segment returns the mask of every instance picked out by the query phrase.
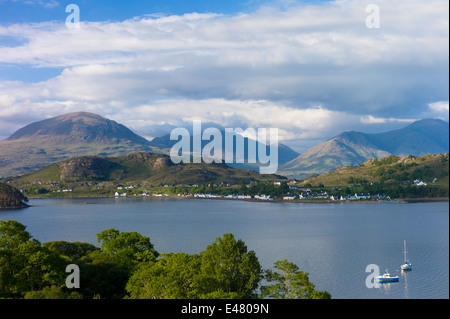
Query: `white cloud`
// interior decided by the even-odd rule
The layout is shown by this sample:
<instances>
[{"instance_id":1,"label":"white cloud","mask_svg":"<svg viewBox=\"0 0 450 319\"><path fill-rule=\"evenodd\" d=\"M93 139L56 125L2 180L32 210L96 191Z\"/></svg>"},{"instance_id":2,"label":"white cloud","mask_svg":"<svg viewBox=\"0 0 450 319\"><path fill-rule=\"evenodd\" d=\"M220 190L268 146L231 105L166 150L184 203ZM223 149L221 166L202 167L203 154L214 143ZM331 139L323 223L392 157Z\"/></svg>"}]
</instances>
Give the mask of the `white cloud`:
<instances>
[{"instance_id":1,"label":"white cloud","mask_svg":"<svg viewBox=\"0 0 450 319\"><path fill-rule=\"evenodd\" d=\"M435 102L428 104L431 114L429 114L429 117L436 117L446 121L449 121L449 101L437 101L439 102Z\"/></svg>"},{"instance_id":2,"label":"white cloud","mask_svg":"<svg viewBox=\"0 0 450 319\"><path fill-rule=\"evenodd\" d=\"M371 115L364 115L366 116L361 116L360 121L364 124L382 124L392 122L407 123L411 123L418 120L417 118L415 119L394 118L387 118L375 117Z\"/></svg>"},{"instance_id":3,"label":"white cloud","mask_svg":"<svg viewBox=\"0 0 450 319\"><path fill-rule=\"evenodd\" d=\"M45 8L49 8L50 9L59 6L59 2L55 0L10 0L13 2L19 2L23 3L27 5L36 5L41 6ZM4 1L8 1L6 0L1 0Z\"/></svg>"},{"instance_id":4,"label":"white cloud","mask_svg":"<svg viewBox=\"0 0 450 319\"><path fill-rule=\"evenodd\" d=\"M367 29L365 7L370 1L343 0L318 5L288 6L283 10L267 8L248 14L228 15L195 13L178 16L144 16L120 22L81 22L81 29L67 29L63 23L53 22L0 26L0 36L16 37L20 44L13 47L0 47L0 64L16 65L26 68L58 67L63 69L60 75L37 83L16 81L0 82L0 120L7 117L21 126L23 119L14 120L14 114L27 113L29 117L55 116L68 111L88 110L127 123L146 134L152 125L180 125L195 117L225 125L247 125L251 127L279 127L283 139L296 138L305 139L326 138L340 130L358 129L365 125L391 125L407 122L428 110L443 117L442 104L428 104L435 99L448 100L448 1L394 1L381 0L377 2L381 11L381 29Z\"/></svg>"},{"instance_id":5,"label":"white cloud","mask_svg":"<svg viewBox=\"0 0 450 319\"><path fill-rule=\"evenodd\" d=\"M437 102L431 103L429 105L430 109L431 109L438 112L449 112L449 101L441 101Z\"/></svg>"}]
</instances>

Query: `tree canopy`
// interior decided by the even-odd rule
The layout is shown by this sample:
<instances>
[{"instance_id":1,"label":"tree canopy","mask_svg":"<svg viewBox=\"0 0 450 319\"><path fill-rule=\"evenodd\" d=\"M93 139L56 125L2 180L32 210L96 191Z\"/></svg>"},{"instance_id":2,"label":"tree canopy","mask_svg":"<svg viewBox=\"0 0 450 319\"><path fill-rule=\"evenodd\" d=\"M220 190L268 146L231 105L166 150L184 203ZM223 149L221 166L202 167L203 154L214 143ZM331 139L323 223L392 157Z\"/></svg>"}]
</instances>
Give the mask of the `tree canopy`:
<instances>
[{"instance_id":1,"label":"tree canopy","mask_svg":"<svg viewBox=\"0 0 450 319\"><path fill-rule=\"evenodd\" d=\"M331 299L330 293L326 292L316 291L314 285L309 280L309 273L301 271L297 265L286 260L274 262L274 268L279 271L274 271L271 269L267 270L265 278L268 282L273 284L262 287L262 297L268 297L280 299Z\"/></svg>"},{"instance_id":2,"label":"tree canopy","mask_svg":"<svg viewBox=\"0 0 450 319\"><path fill-rule=\"evenodd\" d=\"M263 270L254 251L248 249L245 243L230 233L223 234L198 254L176 253L158 254L149 238L135 232L121 232L113 228L105 230L97 234L100 248L89 243L57 241L41 244L26 230L26 226L16 221L0 221L0 298L54 299L97 298L115 299L119 298L142 299L244 299L265 297L274 298L330 298L329 293L316 291L313 284L309 282L308 273L300 271L296 265L285 260L275 262L275 270ZM75 290L65 287L66 267L70 264L76 264L80 270L80 288ZM272 285L259 287L263 277Z\"/></svg>"}]
</instances>

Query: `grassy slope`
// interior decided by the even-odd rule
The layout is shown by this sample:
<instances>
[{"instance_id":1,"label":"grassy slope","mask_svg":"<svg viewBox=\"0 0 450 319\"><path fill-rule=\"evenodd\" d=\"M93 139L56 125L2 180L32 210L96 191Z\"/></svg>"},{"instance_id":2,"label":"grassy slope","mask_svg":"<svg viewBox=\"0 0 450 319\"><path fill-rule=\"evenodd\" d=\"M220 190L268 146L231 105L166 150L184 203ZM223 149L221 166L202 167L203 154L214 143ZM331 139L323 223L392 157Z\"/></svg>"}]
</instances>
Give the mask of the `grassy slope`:
<instances>
[{"instance_id":1,"label":"grassy slope","mask_svg":"<svg viewBox=\"0 0 450 319\"><path fill-rule=\"evenodd\" d=\"M309 183L314 186L322 184L326 186L345 186L349 184L358 184L362 182L373 183L388 182L396 182L406 184L413 182L416 179L420 179L426 182L430 182L437 178L435 184L448 188L449 162L449 153L435 155L433 154L418 157L412 156L401 157L395 156L390 156L383 159L373 159L365 162L356 167L347 166L338 168L331 172L310 179L304 182Z\"/></svg>"},{"instance_id":2,"label":"grassy slope","mask_svg":"<svg viewBox=\"0 0 450 319\"><path fill-rule=\"evenodd\" d=\"M258 181L270 181L279 180L281 176L269 175L261 175L256 172L249 170L234 169L222 164L173 164L168 156L148 153L136 153L121 157L101 157L95 156L70 159L51 165L36 172L9 179L12 184L22 188L53 183L60 183L65 185L82 184L90 181L97 182L109 182L116 185L121 184L144 183L150 186L159 186L163 184L199 184L227 182L231 184L237 184L241 182Z\"/></svg>"}]
</instances>

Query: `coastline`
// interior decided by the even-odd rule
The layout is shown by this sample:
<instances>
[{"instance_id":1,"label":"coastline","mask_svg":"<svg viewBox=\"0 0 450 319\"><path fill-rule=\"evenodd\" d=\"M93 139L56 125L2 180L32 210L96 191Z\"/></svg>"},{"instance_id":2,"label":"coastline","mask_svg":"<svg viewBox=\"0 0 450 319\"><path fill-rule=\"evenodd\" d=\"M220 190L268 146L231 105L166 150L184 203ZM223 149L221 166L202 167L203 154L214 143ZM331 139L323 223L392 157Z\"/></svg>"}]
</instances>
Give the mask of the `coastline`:
<instances>
[{"instance_id":1,"label":"coastline","mask_svg":"<svg viewBox=\"0 0 450 319\"><path fill-rule=\"evenodd\" d=\"M0 207L0 211L5 210L15 210L27 208L31 207L31 205L25 204L22 206L6 207Z\"/></svg>"},{"instance_id":2,"label":"coastline","mask_svg":"<svg viewBox=\"0 0 450 319\"><path fill-rule=\"evenodd\" d=\"M285 200L281 200L277 199L273 200L244 199L230 198L203 198L187 196L165 195L167 196L130 196L132 195L124 197L108 196L75 196L53 197L29 197L29 199L85 199L108 198L126 199L127 198L169 198L201 200L219 200L238 201L270 203L304 203L327 204L351 204L360 203L368 204L391 203L405 203L440 202L450 201L448 197L424 198L410 198L387 200L344 200L346 201L338 200L321 199L311 200L307 199ZM15 209L25 208L34 206L27 204L29 206L12 208L0 208L0 210Z\"/></svg>"}]
</instances>

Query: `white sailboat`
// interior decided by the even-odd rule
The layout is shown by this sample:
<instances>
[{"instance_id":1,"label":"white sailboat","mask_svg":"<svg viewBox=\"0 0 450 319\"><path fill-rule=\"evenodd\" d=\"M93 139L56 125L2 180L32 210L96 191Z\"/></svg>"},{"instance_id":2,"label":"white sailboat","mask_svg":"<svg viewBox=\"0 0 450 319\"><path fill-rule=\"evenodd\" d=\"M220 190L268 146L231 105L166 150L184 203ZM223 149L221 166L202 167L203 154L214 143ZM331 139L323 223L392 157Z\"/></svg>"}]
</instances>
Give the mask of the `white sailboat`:
<instances>
[{"instance_id":1,"label":"white sailboat","mask_svg":"<svg viewBox=\"0 0 450 319\"><path fill-rule=\"evenodd\" d=\"M401 266L401 270L404 271L412 270L412 265L409 261L407 257L406 242L406 240L404 240L404 249L403 253L404 261L402 265Z\"/></svg>"}]
</instances>

